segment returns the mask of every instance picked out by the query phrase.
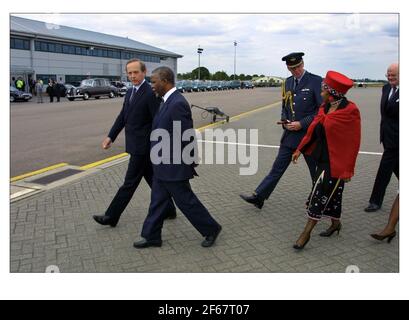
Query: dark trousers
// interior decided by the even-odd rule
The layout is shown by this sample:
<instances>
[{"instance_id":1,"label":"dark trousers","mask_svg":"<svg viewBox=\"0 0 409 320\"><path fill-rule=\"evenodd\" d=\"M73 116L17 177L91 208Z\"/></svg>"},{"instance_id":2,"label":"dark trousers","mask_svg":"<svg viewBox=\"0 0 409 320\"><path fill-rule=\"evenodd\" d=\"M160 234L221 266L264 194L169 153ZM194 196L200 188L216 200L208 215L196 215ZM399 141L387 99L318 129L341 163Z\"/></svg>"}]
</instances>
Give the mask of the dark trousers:
<instances>
[{"instance_id":1,"label":"dark trousers","mask_svg":"<svg viewBox=\"0 0 409 320\"><path fill-rule=\"evenodd\" d=\"M167 204L172 197L176 205L179 208L189 221L199 232L203 237L213 234L217 232L219 225L212 217L204 206L196 196L192 190L190 185L189 180L184 181L168 182L158 180L154 178L153 183L151 197L151 203L149 208L149 212L145 220L142 231L141 236L148 240L161 240L161 233L163 222L166 217Z\"/></svg>"},{"instance_id":2,"label":"dark trousers","mask_svg":"<svg viewBox=\"0 0 409 320\"><path fill-rule=\"evenodd\" d=\"M282 176L285 172L291 162L292 155L295 150L289 147L284 146L280 146L278 154L274 162L271 170L267 176L263 180L259 185L255 191L258 197L263 200L268 199L271 194L274 190L277 184ZM316 164L314 160L311 156L303 155L306 161L310 172L311 179L313 180L316 169Z\"/></svg>"},{"instance_id":3,"label":"dark trousers","mask_svg":"<svg viewBox=\"0 0 409 320\"><path fill-rule=\"evenodd\" d=\"M149 155L131 155L129 162L128 167L123 185L119 189L112 201L105 214L107 216L111 217L113 221L118 221L121 215L127 206L135 192L142 178L143 177L152 189L152 179L153 175L152 166L149 159ZM169 215L175 214L176 210L171 200L166 203L166 214Z\"/></svg>"},{"instance_id":4,"label":"dark trousers","mask_svg":"<svg viewBox=\"0 0 409 320\"><path fill-rule=\"evenodd\" d=\"M393 172L399 180L399 148L392 149L385 149L383 154L381 160L377 173L371 196L369 202L381 206L382 204L386 190L391 178Z\"/></svg>"}]
</instances>

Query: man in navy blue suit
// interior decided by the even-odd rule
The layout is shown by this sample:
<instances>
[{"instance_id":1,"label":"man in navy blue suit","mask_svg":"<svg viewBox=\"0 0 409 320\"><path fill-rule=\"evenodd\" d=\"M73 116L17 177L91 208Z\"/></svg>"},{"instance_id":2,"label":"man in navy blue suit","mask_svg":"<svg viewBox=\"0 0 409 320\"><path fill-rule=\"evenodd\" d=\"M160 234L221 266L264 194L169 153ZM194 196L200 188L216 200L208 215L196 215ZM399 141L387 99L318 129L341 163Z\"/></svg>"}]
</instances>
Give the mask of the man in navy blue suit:
<instances>
[{"instance_id":1,"label":"man in navy blue suit","mask_svg":"<svg viewBox=\"0 0 409 320\"><path fill-rule=\"evenodd\" d=\"M152 121L159 107L160 102L152 91L150 85L145 81L146 71L146 67L144 63L138 59L132 59L127 62L126 69L128 77L133 84L133 88L129 89L125 97L122 109L108 135L102 143L103 150L110 148L120 132L125 128L125 136L126 152L130 154L130 158L125 178L124 184L120 187L118 191L104 215L96 215L93 217L96 222L103 225L108 225L115 227L137 188L143 176L150 187L152 184L152 167L149 156L150 144L150 135L152 127ZM166 212L168 218L172 219L176 217L176 210L172 202L168 202Z\"/></svg>"},{"instance_id":2,"label":"man in navy blue suit","mask_svg":"<svg viewBox=\"0 0 409 320\"><path fill-rule=\"evenodd\" d=\"M321 94L321 88L322 78L309 72L304 69L304 63L303 59L304 53L300 52L294 52L281 59L286 62L287 68L293 76L287 78L283 86L283 99L281 119L280 124L282 124L284 131L280 143L280 147L276 159L270 172L263 180L252 195L239 195L242 199L260 209L264 206L264 202L271 195L280 179L285 172L291 162L292 155L306 133L309 126L317 112L322 102ZM311 156L304 156L308 166L311 178L312 180L317 166Z\"/></svg>"},{"instance_id":3,"label":"man in navy blue suit","mask_svg":"<svg viewBox=\"0 0 409 320\"><path fill-rule=\"evenodd\" d=\"M378 170L369 203L369 204L364 210L367 212L375 212L381 208L386 190L392 176L393 172L399 180L399 65L395 63L388 67L386 76L388 80L388 84L383 87L380 108L381 114L380 137L380 142L383 144L384 150Z\"/></svg>"},{"instance_id":4,"label":"man in navy blue suit","mask_svg":"<svg viewBox=\"0 0 409 320\"><path fill-rule=\"evenodd\" d=\"M222 228L212 217L193 192L189 180L196 175L194 162L188 163L183 155L183 151L190 143L182 140L183 133L193 130L193 121L190 107L188 102L175 88L174 72L169 67L159 67L152 72L151 80L152 88L163 100L153 122L151 141L151 156L154 174L149 212L144 223L141 235L143 239L134 243L134 248L160 247L162 243L161 231L167 212L167 204L171 198L186 217L205 239L202 243L202 247L209 247L214 244ZM155 131L168 133L170 147L167 143L168 150L159 150L164 161L156 161L154 151L160 142L153 139Z\"/></svg>"}]
</instances>

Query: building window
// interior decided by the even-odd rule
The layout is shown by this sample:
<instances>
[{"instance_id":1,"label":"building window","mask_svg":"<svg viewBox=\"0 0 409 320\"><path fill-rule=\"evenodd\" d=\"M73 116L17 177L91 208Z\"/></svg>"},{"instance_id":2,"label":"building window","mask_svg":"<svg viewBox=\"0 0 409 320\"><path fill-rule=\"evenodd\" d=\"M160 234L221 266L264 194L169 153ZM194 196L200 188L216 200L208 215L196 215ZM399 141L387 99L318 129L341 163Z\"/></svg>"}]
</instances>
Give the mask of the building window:
<instances>
[{"instance_id":1,"label":"building window","mask_svg":"<svg viewBox=\"0 0 409 320\"><path fill-rule=\"evenodd\" d=\"M11 38L10 41L10 48L13 49L26 50L30 50L30 41L25 39L15 38Z\"/></svg>"},{"instance_id":2,"label":"building window","mask_svg":"<svg viewBox=\"0 0 409 320\"><path fill-rule=\"evenodd\" d=\"M99 57L129 60L133 58L137 58L145 62L149 62L160 63L161 59L159 56L134 52L126 51L115 50L111 50L107 48L96 48L77 46L66 44L54 42L39 41L35 41L35 51L51 52L67 54ZM30 41L28 40L16 38L10 38L10 47L13 49L20 49L29 50L30 46Z\"/></svg>"},{"instance_id":3,"label":"building window","mask_svg":"<svg viewBox=\"0 0 409 320\"><path fill-rule=\"evenodd\" d=\"M62 45L60 44L55 44L55 52L58 53L62 53L63 52Z\"/></svg>"},{"instance_id":4,"label":"building window","mask_svg":"<svg viewBox=\"0 0 409 320\"><path fill-rule=\"evenodd\" d=\"M56 76L54 73L53 75L49 74L36 74L36 79L39 80L39 79L42 80L44 85L47 85L50 79L56 81Z\"/></svg>"}]
</instances>

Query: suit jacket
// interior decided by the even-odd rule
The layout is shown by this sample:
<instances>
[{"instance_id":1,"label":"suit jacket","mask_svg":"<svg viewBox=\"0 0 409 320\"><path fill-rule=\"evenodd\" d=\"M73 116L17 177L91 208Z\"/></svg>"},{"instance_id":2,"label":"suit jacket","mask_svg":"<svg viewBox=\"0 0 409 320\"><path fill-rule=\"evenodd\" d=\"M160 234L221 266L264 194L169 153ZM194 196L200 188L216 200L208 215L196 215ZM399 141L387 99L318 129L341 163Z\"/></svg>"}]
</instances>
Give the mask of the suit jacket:
<instances>
[{"instance_id":1,"label":"suit jacket","mask_svg":"<svg viewBox=\"0 0 409 320\"><path fill-rule=\"evenodd\" d=\"M149 84L145 81L139 88L132 100L131 104L130 99L132 93L132 89L129 89L125 97L122 109L108 135L113 142L124 127L125 129L125 138L126 152L132 155L142 155L149 154L150 139L150 135L152 127L152 121L158 109L160 102L153 92Z\"/></svg>"},{"instance_id":2,"label":"suit jacket","mask_svg":"<svg viewBox=\"0 0 409 320\"><path fill-rule=\"evenodd\" d=\"M174 155L173 150L173 143L174 135L176 139L180 139L179 135L189 129L193 129L193 122L191 110L189 104L182 94L175 90L169 97L161 108L157 113L153 121L152 130L159 129L164 129L170 134L170 151L169 158L165 158L164 154L163 156L164 163L157 164L153 163L153 172L156 179L164 181L183 181L191 179L196 175L196 171L194 169L195 164L187 164ZM173 123L175 121L180 121L181 125L181 132L174 132ZM181 141L182 150L187 144L191 143L188 141ZM151 141L151 149L160 142L158 141ZM176 150L179 155L179 150Z\"/></svg>"},{"instance_id":3,"label":"suit jacket","mask_svg":"<svg viewBox=\"0 0 409 320\"><path fill-rule=\"evenodd\" d=\"M294 115L292 112L290 105L290 101L287 101L287 105L283 100L281 120L299 121L301 123L302 129L298 131L290 131L285 128L281 140L281 145L287 146L294 149L297 147L306 133L309 126L318 112L320 105L322 104L321 89L322 78L306 71L300 82L296 88L294 88L294 77L292 76L286 79L285 84L285 92L291 91L293 96L293 107Z\"/></svg>"},{"instance_id":4,"label":"suit jacket","mask_svg":"<svg viewBox=\"0 0 409 320\"><path fill-rule=\"evenodd\" d=\"M380 108L381 110L380 140L384 147L385 148L399 148L399 90L397 90L393 96L389 99L388 99L391 88L390 84L386 84L382 90L382 95Z\"/></svg>"}]
</instances>

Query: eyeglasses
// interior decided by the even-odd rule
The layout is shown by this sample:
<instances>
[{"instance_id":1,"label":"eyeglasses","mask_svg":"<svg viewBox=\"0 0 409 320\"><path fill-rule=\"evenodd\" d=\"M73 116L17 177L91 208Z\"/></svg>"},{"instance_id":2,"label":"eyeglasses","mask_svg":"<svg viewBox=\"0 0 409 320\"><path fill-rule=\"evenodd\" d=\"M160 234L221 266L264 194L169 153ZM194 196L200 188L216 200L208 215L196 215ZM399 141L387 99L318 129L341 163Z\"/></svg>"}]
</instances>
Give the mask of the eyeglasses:
<instances>
[{"instance_id":1,"label":"eyeglasses","mask_svg":"<svg viewBox=\"0 0 409 320\"><path fill-rule=\"evenodd\" d=\"M385 77L388 78L397 78L397 74L385 74Z\"/></svg>"}]
</instances>

